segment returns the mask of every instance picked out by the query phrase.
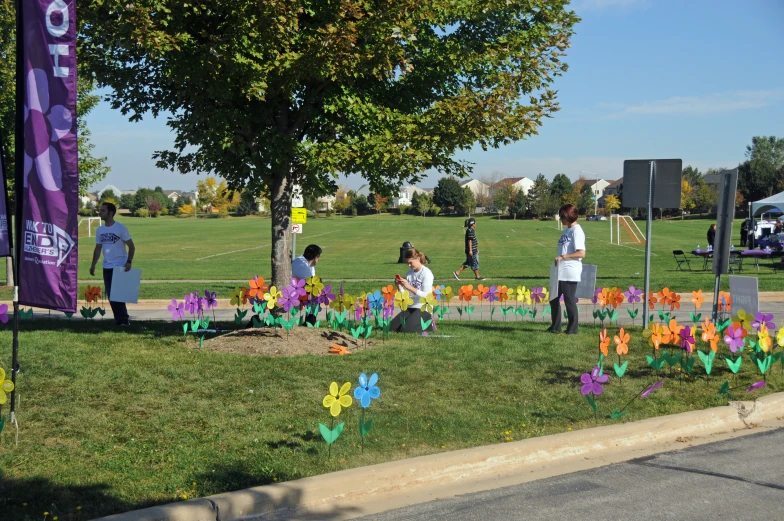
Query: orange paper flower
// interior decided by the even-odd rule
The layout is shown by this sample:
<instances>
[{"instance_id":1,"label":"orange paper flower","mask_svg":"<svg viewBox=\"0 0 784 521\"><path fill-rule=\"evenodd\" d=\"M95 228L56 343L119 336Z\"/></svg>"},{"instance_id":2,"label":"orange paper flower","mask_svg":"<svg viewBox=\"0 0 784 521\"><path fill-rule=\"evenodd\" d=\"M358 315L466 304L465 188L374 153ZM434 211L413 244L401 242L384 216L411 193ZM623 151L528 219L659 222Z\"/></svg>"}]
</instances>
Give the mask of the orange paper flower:
<instances>
[{"instance_id":1,"label":"orange paper flower","mask_svg":"<svg viewBox=\"0 0 784 521\"><path fill-rule=\"evenodd\" d=\"M600 351L605 355L603 356L608 356L609 352L608 350L610 342L610 337L606 333L606 328L603 328L600 334Z\"/></svg>"},{"instance_id":2,"label":"orange paper flower","mask_svg":"<svg viewBox=\"0 0 784 521\"><path fill-rule=\"evenodd\" d=\"M613 288L609 296L611 307L615 308L624 302L624 296L620 288Z\"/></svg>"},{"instance_id":3,"label":"orange paper flower","mask_svg":"<svg viewBox=\"0 0 784 521\"><path fill-rule=\"evenodd\" d=\"M628 354L628 346L627 344L630 339L630 335L624 331L624 328L620 328L619 335L614 336L614 341L616 344L616 351L618 355Z\"/></svg>"},{"instance_id":4,"label":"orange paper flower","mask_svg":"<svg viewBox=\"0 0 784 521\"><path fill-rule=\"evenodd\" d=\"M88 285L84 295L85 295L85 301L88 303L96 302L101 296L101 290L100 286L90 286Z\"/></svg>"},{"instance_id":5,"label":"orange paper flower","mask_svg":"<svg viewBox=\"0 0 784 521\"><path fill-rule=\"evenodd\" d=\"M597 295L597 299L600 305L604 307L610 305L610 294L607 288L602 288L601 292Z\"/></svg>"},{"instance_id":6,"label":"orange paper flower","mask_svg":"<svg viewBox=\"0 0 784 521\"><path fill-rule=\"evenodd\" d=\"M667 303L670 307L671 311L676 309L680 309L680 302L681 296L675 292L671 292L667 301Z\"/></svg>"},{"instance_id":7,"label":"orange paper flower","mask_svg":"<svg viewBox=\"0 0 784 521\"><path fill-rule=\"evenodd\" d=\"M396 291L395 286L391 284L381 289L384 300L388 304L394 300L394 295Z\"/></svg>"},{"instance_id":8,"label":"orange paper flower","mask_svg":"<svg viewBox=\"0 0 784 521\"><path fill-rule=\"evenodd\" d=\"M248 297L252 298L261 299L264 293L265 293L269 290L269 286L265 284L263 277L256 276L248 282L249 286Z\"/></svg>"},{"instance_id":9,"label":"orange paper flower","mask_svg":"<svg viewBox=\"0 0 784 521\"><path fill-rule=\"evenodd\" d=\"M697 291L692 291L692 298L691 300L693 304L694 304L696 309L700 309L701 306L704 302L704 297L701 289Z\"/></svg>"},{"instance_id":10,"label":"orange paper flower","mask_svg":"<svg viewBox=\"0 0 784 521\"><path fill-rule=\"evenodd\" d=\"M345 346L337 344L334 344L330 346L329 351L330 354L344 355L348 355L352 354Z\"/></svg>"},{"instance_id":11,"label":"orange paper flower","mask_svg":"<svg viewBox=\"0 0 784 521\"><path fill-rule=\"evenodd\" d=\"M731 296L728 292L720 291L719 294L718 303L719 311L731 312Z\"/></svg>"},{"instance_id":12,"label":"orange paper flower","mask_svg":"<svg viewBox=\"0 0 784 521\"><path fill-rule=\"evenodd\" d=\"M490 288L485 286L481 284L478 284L477 289L473 291L474 295L478 296L480 302L483 300L489 291Z\"/></svg>"},{"instance_id":13,"label":"orange paper flower","mask_svg":"<svg viewBox=\"0 0 784 521\"><path fill-rule=\"evenodd\" d=\"M658 301L653 291L649 291L649 295L648 300L649 309L653 310L658 302Z\"/></svg>"},{"instance_id":14,"label":"orange paper flower","mask_svg":"<svg viewBox=\"0 0 784 521\"><path fill-rule=\"evenodd\" d=\"M508 292L508 288L505 286L498 286L497 289L498 292L497 297L500 302L506 302L509 298Z\"/></svg>"},{"instance_id":15,"label":"orange paper flower","mask_svg":"<svg viewBox=\"0 0 784 521\"><path fill-rule=\"evenodd\" d=\"M463 301L468 302L472 299L474 292L473 285L467 285L461 287L458 294L459 300Z\"/></svg>"},{"instance_id":16,"label":"orange paper flower","mask_svg":"<svg viewBox=\"0 0 784 521\"><path fill-rule=\"evenodd\" d=\"M719 337L716 333L716 327L707 316L703 325L702 326L702 340L710 343L710 347L714 352L718 352L718 345Z\"/></svg>"}]
</instances>

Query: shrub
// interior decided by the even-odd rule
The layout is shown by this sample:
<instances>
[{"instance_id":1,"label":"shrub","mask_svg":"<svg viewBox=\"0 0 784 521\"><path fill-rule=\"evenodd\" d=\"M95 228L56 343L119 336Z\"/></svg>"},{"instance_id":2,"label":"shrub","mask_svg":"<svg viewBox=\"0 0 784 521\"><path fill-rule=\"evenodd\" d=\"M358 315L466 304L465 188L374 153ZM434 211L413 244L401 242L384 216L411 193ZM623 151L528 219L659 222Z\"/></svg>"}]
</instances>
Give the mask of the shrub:
<instances>
[{"instance_id":1,"label":"shrub","mask_svg":"<svg viewBox=\"0 0 784 521\"><path fill-rule=\"evenodd\" d=\"M357 208L352 208L351 216L356 217L358 214Z\"/></svg>"},{"instance_id":2,"label":"shrub","mask_svg":"<svg viewBox=\"0 0 784 521\"><path fill-rule=\"evenodd\" d=\"M331 208L328 208L325 212L325 216L328 217L332 217L334 212L333 211Z\"/></svg>"},{"instance_id":3,"label":"shrub","mask_svg":"<svg viewBox=\"0 0 784 521\"><path fill-rule=\"evenodd\" d=\"M78 215L83 216L93 216L96 214L95 213L94 209L90 208L80 208L78 211Z\"/></svg>"},{"instance_id":4,"label":"shrub","mask_svg":"<svg viewBox=\"0 0 784 521\"><path fill-rule=\"evenodd\" d=\"M317 212L313 210L307 210L307 217L310 218L317 218Z\"/></svg>"},{"instance_id":5,"label":"shrub","mask_svg":"<svg viewBox=\"0 0 784 521\"><path fill-rule=\"evenodd\" d=\"M398 207L398 211L399 215L402 215L410 212L411 206L409 205L401 205Z\"/></svg>"},{"instance_id":6,"label":"shrub","mask_svg":"<svg viewBox=\"0 0 784 521\"><path fill-rule=\"evenodd\" d=\"M134 213L134 216L139 217L149 217L150 213L146 208L139 208L141 209L137 209Z\"/></svg>"},{"instance_id":7,"label":"shrub","mask_svg":"<svg viewBox=\"0 0 784 521\"><path fill-rule=\"evenodd\" d=\"M442 209L438 206L435 206L435 205L430 208L429 213L433 216L437 216L440 214L441 210Z\"/></svg>"}]
</instances>

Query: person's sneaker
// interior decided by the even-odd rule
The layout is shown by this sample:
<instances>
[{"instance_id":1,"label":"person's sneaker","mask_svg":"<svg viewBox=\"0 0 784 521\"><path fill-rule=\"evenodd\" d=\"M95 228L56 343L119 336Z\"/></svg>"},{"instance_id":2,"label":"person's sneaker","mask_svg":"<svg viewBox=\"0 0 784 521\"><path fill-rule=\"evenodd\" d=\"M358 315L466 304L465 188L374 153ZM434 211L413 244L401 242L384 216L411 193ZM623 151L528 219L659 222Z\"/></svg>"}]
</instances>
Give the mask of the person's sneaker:
<instances>
[{"instance_id":1,"label":"person's sneaker","mask_svg":"<svg viewBox=\"0 0 784 521\"><path fill-rule=\"evenodd\" d=\"M453 272L453 275L455 279L460 280L459 275L458 276L457 272Z\"/></svg>"},{"instance_id":2,"label":"person's sneaker","mask_svg":"<svg viewBox=\"0 0 784 521\"><path fill-rule=\"evenodd\" d=\"M477 281L482 281L487 280L483 277L478 277L474 279Z\"/></svg>"},{"instance_id":3,"label":"person's sneaker","mask_svg":"<svg viewBox=\"0 0 784 521\"><path fill-rule=\"evenodd\" d=\"M130 326L130 321L128 320L124 320L126 321L120 322L116 325L122 326L120 327Z\"/></svg>"}]
</instances>

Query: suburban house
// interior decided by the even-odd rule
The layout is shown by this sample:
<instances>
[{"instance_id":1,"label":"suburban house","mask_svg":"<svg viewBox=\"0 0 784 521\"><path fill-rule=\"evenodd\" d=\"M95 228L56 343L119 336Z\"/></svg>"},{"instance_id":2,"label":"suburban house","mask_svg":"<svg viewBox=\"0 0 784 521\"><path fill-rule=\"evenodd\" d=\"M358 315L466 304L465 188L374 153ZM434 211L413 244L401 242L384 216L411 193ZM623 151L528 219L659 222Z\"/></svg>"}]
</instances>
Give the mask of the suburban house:
<instances>
[{"instance_id":1,"label":"suburban house","mask_svg":"<svg viewBox=\"0 0 784 521\"><path fill-rule=\"evenodd\" d=\"M119 197L125 194L130 194L132 195L136 193L136 190L122 190L114 185L109 184L100 190L93 193L98 197L99 201L104 193L105 192L110 190L118 197Z\"/></svg>"},{"instance_id":2,"label":"suburban house","mask_svg":"<svg viewBox=\"0 0 784 521\"><path fill-rule=\"evenodd\" d=\"M400 189L396 197L392 197L390 206L393 208L397 208L402 205L407 206L413 205L412 204L413 197L415 193L427 193L427 191L421 188L414 186L407 186Z\"/></svg>"},{"instance_id":3,"label":"suburban house","mask_svg":"<svg viewBox=\"0 0 784 521\"><path fill-rule=\"evenodd\" d=\"M492 191L491 195L493 195L497 187L509 184L511 185L523 193L527 195L530 190L534 185L534 181L529 178L525 177L509 177L511 178L506 178L499 181L492 186Z\"/></svg>"},{"instance_id":4,"label":"suburban house","mask_svg":"<svg viewBox=\"0 0 784 521\"><path fill-rule=\"evenodd\" d=\"M328 195L317 198L318 209L324 211L331 210L336 199L335 195Z\"/></svg>"},{"instance_id":5,"label":"suburban house","mask_svg":"<svg viewBox=\"0 0 784 521\"><path fill-rule=\"evenodd\" d=\"M485 196L489 195L490 191L490 187L486 184L481 181L474 179L467 179L460 181L460 187L468 187L474 195L476 197Z\"/></svg>"},{"instance_id":6,"label":"suburban house","mask_svg":"<svg viewBox=\"0 0 784 521\"><path fill-rule=\"evenodd\" d=\"M620 199L620 193L622 186L623 182L623 178L621 178L611 182L605 187L603 196L600 198L598 200L599 205L603 207L605 200L607 196L612 195Z\"/></svg>"},{"instance_id":7,"label":"suburban house","mask_svg":"<svg viewBox=\"0 0 784 521\"><path fill-rule=\"evenodd\" d=\"M601 199L606 195L605 191L610 184L610 182L600 179L596 180L582 179L581 181L586 185L592 188L593 193L596 200L601 202ZM573 186L576 186L580 181L580 180L573 182Z\"/></svg>"}]
</instances>

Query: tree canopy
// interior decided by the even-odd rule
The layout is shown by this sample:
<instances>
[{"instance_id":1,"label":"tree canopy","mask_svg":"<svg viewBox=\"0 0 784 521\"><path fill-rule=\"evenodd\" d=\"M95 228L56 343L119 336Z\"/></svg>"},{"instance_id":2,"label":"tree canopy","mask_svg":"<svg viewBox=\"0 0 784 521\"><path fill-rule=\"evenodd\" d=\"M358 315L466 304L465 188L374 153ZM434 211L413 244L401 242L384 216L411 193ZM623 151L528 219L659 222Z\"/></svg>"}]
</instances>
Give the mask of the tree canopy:
<instances>
[{"instance_id":1,"label":"tree canopy","mask_svg":"<svg viewBox=\"0 0 784 521\"><path fill-rule=\"evenodd\" d=\"M182 172L212 172L227 180L230 189L257 188L269 194L272 206L272 263L274 283L287 283L290 272L290 195L294 183L315 194L333 190L337 175L359 173L367 179L373 193L393 193L402 182L417 182L427 170L467 176L472 165L454 158L454 152L474 147L497 147L536 134L543 120L558 111L553 81L568 68L562 59L578 19L563 0L466 0L444 3L409 0L381 0L377 2L305 0L281 1L234 0L230 2L162 0L106 0L85 5L80 11L82 56L101 85L111 87L110 102L134 121L150 114L170 114L168 124L175 133L175 148L155 153L159 166Z\"/></svg>"}]
</instances>

